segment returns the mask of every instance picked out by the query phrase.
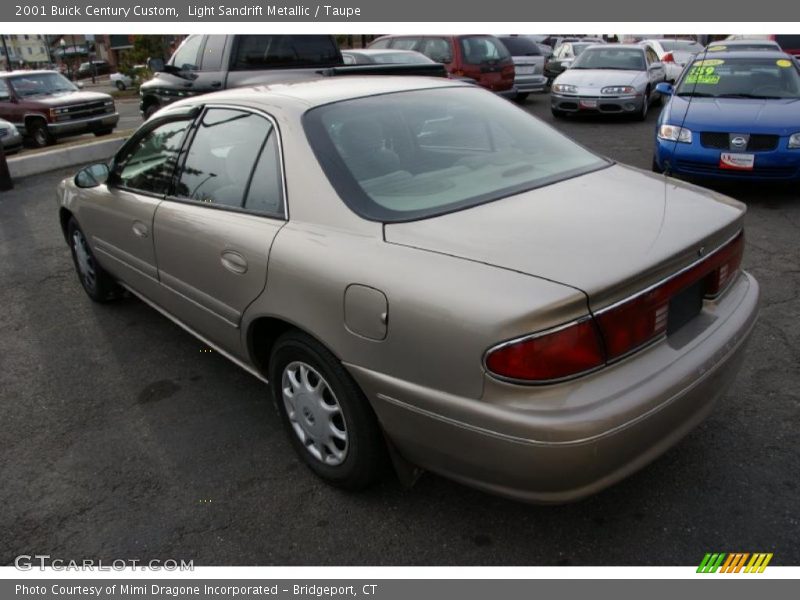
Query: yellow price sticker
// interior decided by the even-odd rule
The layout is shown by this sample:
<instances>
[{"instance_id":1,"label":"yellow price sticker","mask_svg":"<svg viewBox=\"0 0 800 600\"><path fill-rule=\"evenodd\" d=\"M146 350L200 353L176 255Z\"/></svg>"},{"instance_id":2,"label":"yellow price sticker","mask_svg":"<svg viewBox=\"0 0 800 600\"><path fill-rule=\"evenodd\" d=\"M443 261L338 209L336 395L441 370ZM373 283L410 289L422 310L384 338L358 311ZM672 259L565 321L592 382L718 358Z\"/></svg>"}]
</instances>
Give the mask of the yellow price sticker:
<instances>
[{"instance_id":1,"label":"yellow price sticker","mask_svg":"<svg viewBox=\"0 0 800 600\"><path fill-rule=\"evenodd\" d=\"M776 61L777 66L784 68L788 68L792 66L792 64L790 60L784 59L780 59Z\"/></svg>"},{"instance_id":2,"label":"yellow price sticker","mask_svg":"<svg viewBox=\"0 0 800 600\"><path fill-rule=\"evenodd\" d=\"M710 52L714 52L723 51L727 49L727 47L723 45L716 45L708 48L709 53Z\"/></svg>"},{"instance_id":3,"label":"yellow price sticker","mask_svg":"<svg viewBox=\"0 0 800 600\"><path fill-rule=\"evenodd\" d=\"M693 63L693 66L698 67L702 66L707 67L712 67L721 65L725 63L725 61L721 59L707 59L703 60L700 60Z\"/></svg>"}]
</instances>

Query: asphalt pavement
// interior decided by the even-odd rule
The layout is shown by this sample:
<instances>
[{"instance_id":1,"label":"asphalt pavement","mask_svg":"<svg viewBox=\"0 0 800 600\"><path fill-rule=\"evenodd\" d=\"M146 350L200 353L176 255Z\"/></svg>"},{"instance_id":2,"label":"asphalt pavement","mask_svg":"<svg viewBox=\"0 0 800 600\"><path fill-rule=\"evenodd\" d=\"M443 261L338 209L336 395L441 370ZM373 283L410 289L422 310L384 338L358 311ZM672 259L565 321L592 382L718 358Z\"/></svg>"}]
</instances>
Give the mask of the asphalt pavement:
<instances>
[{"instance_id":1,"label":"asphalt pavement","mask_svg":"<svg viewBox=\"0 0 800 600\"><path fill-rule=\"evenodd\" d=\"M88 300L77 281L57 219L53 188L66 171L17 182L15 190L0 196L0 559L9 565L18 554L45 554L64 559L193 559L197 565L697 565L706 552L774 552L773 565L799 564L800 378L800 194L797 189L737 186L723 191L748 202L746 267L760 280L764 305L741 371L714 413L675 448L634 476L585 501L563 506L531 506L493 497L427 473L408 491L390 477L373 489L355 495L332 489L313 476L295 455L266 396L264 385L217 354L204 352L202 344L135 298L100 307ZM642 123L594 118L553 121L546 96L533 96L525 107L591 148L642 169L649 169L656 110Z\"/></svg>"}]
</instances>

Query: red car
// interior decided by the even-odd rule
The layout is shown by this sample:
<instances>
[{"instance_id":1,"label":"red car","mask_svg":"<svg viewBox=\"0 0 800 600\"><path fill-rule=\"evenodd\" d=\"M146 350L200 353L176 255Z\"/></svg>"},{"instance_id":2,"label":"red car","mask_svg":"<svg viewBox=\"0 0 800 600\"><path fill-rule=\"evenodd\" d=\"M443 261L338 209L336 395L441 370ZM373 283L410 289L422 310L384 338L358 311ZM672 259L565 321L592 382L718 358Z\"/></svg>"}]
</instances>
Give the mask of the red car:
<instances>
[{"instance_id":1,"label":"red car","mask_svg":"<svg viewBox=\"0 0 800 600\"><path fill-rule=\"evenodd\" d=\"M515 70L511 55L499 39L494 36L487 35L388 35L375 40L367 47L413 50L420 52L435 61L445 65L450 75L457 78L474 80L475 83L491 91L510 97L516 96L514 85Z\"/></svg>"}]
</instances>

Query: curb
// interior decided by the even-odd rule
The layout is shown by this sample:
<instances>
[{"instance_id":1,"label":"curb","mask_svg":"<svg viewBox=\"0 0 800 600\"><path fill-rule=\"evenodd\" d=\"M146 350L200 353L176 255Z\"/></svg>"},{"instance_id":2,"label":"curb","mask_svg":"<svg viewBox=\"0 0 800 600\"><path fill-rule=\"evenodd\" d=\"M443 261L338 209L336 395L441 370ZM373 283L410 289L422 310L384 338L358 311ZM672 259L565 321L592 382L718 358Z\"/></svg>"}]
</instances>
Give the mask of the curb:
<instances>
[{"instance_id":1,"label":"curb","mask_svg":"<svg viewBox=\"0 0 800 600\"><path fill-rule=\"evenodd\" d=\"M22 178L68 167L96 162L105 161L115 154L127 138L114 138L109 140L96 141L81 145L55 149L19 157L9 157L7 161L12 179Z\"/></svg>"}]
</instances>

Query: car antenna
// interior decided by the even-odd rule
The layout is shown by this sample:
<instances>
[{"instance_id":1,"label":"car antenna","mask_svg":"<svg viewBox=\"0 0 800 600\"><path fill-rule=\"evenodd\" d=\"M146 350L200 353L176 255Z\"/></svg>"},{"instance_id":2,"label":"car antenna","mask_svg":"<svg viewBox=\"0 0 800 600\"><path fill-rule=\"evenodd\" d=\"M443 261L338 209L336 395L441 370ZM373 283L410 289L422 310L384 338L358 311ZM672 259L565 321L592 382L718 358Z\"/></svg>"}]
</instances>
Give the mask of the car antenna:
<instances>
[{"instance_id":1,"label":"car antenna","mask_svg":"<svg viewBox=\"0 0 800 600\"><path fill-rule=\"evenodd\" d=\"M673 139L673 151L672 156L674 157L679 142L678 139L688 116L691 106L692 101L698 82L698 78L696 77L688 97L688 101L686 109L682 117L681 122L678 128L678 135L674 141ZM693 59L692 58L690 69L694 66L695 62L700 62L700 67L705 60L708 52L708 43L704 48L701 56L698 61L697 56ZM672 161L668 161L664 170L665 176L669 176L671 168ZM673 94L675 94L677 89L677 85L673 90Z\"/></svg>"}]
</instances>

